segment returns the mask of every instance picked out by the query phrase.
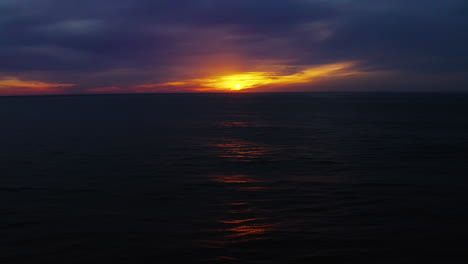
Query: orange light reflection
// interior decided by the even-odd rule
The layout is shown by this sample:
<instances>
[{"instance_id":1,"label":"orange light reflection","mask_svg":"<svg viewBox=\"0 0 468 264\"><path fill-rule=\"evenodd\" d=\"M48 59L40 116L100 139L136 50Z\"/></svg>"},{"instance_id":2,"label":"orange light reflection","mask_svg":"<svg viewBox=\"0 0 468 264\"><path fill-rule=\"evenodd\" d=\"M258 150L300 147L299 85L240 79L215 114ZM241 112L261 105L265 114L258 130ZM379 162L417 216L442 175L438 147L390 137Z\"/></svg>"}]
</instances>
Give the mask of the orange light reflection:
<instances>
[{"instance_id":1,"label":"orange light reflection","mask_svg":"<svg viewBox=\"0 0 468 264\"><path fill-rule=\"evenodd\" d=\"M235 238L242 237L250 235L260 235L264 234L273 230L273 225L271 224L253 224L249 225L243 225L228 229L227 230L227 231L234 232L234 234L227 235L224 237L229 238Z\"/></svg>"},{"instance_id":2,"label":"orange light reflection","mask_svg":"<svg viewBox=\"0 0 468 264\"><path fill-rule=\"evenodd\" d=\"M265 190L269 188L261 186L256 186L254 187L240 187L239 190L244 191L252 191Z\"/></svg>"},{"instance_id":3,"label":"orange light reflection","mask_svg":"<svg viewBox=\"0 0 468 264\"><path fill-rule=\"evenodd\" d=\"M213 181L225 183L251 183L262 182L262 181L251 178L249 176L245 175L217 175L215 176L211 176L213 177Z\"/></svg>"},{"instance_id":4,"label":"orange light reflection","mask_svg":"<svg viewBox=\"0 0 468 264\"><path fill-rule=\"evenodd\" d=\"M235 224L249 222L259 220L262 218L250 218L248 219L232 220L221 220L219 221L220 223Z\"/></svg>"},{"instance_id":5,"label":"orange light reflection","mask_svg":"<svg viewBox=\"0 0 468 264\"><path fill-rule=\"evenodd\" d=\"M236 127L255 127L257 126L256 123L252 122L239 122L231 121L221 122L220 126L229 128Z\"/></svg>"},{"instance_id":6,"label":"orange light reflection","mask_svg":"<svg viewBox=\"0 0 468 264\"><path fill-rule=\"evenodd\" d=\"M234 159L247 162L252 161L263 156L271 150L268 147L256 144L246 141L242 140L238 140L232 139L222 143L218 143L213 145L219 149L218 157Z\"/></svg>"}]
</instances>

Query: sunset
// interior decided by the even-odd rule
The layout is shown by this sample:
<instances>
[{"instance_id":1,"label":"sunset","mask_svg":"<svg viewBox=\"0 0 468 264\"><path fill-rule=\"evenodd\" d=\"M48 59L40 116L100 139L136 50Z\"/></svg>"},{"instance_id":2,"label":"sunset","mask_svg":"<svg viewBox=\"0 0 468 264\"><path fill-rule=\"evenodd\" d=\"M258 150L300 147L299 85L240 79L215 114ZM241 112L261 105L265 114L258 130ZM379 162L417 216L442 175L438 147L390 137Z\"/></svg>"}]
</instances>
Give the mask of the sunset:
<instances>
[{"instance_id":1,"label":"sunset","mask_svg":"<svg viewBox=\"0 0 468 264\"><path fill-rule=\"evenodd\" d=\"M1 264L138 264L142 263L173 264L295 264L320 262L325 257L372 259L374 263L406 263L415 256L426 264L425 255L443 255L449 264L468 247L468 176L468 0L4 0L0 0L0 223Z\"/></svg>"},{"instance_id":2,"label":"sunset","mask_svg":"<svg viewBox=\"0 0 468 264\"><path fill-rule=\"evenodd\" d=\"M251 92L277 92L392 91L405 92L418 91L467 91L467 51L465 47L467 29L465 0L436 1L377 1L357 0L347 1L333 0L253 1L209 0L200 2L184 0L170 1L123 0L94 2L96 1L9 0L0 2L0 29L3 33L0 51L0 95L136 93Z\"/></svg>"},{"instance_id":3,"label":"sunset","mask_svg":"<svg viewBox=\"0 0 468 264\"><path fill-rule=\"evenodd\" d=\"M263 72L248 72L219 76L212 76L200 79L183 80L175 82L170 82L158 84L147 84L135 86L132 89L138 92L153 92L167 88L167 90L173 89L173 91L200 92L227 92L238 91L247 92L265 87L272 86L282 87L283 89L289 85L309 83L313 83L314 80L328 78L351 75L360 73L352 70L353 63L341 63L335 64L307 67L297 72L288 74L286 73L289 67L285 66L275 68L282 70L277 72L273 71Z\"/></svg>"}]
</instances>

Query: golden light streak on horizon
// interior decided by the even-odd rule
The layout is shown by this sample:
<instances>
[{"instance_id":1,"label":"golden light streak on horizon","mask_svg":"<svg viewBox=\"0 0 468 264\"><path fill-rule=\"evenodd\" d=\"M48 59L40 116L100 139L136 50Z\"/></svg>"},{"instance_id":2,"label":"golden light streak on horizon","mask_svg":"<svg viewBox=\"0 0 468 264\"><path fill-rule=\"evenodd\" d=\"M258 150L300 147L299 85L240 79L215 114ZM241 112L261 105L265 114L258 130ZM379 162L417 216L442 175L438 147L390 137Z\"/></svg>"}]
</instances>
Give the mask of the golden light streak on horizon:
<instances>
[{"instance_id":1,"label":"golden light streak on horizon","mask_svg":"<svg viewBox=\"0 0 468 264\"><path fill-rule=\"evenodd\" d=\"M218 92L229 91L236 92L269 85L281 85L298 84L312 82L317 79L321 78L359 74L351 68L357 63L353 62L342 62L317 66L313 66L306 68L301 71L291 74L285 74L280 71L257 71L240 73L218 76L213 76L205 78L192 79L172 82L140 85L136 86L137 89L156 89L165 87L182 88L187 90L203 92ZM282 69L287 70L289 66L283 66Z\"/></svg>"}]
</instances>

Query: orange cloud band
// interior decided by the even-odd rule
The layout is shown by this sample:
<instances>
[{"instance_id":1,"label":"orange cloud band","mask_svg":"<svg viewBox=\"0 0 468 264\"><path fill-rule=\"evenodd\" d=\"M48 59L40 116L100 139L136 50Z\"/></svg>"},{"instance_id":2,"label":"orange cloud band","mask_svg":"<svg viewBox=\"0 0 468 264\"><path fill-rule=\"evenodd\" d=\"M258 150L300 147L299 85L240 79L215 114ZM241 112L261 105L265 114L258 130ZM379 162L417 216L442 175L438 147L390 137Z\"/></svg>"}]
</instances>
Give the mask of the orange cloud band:
<instances>
[{"instance_id":1,"label":"orange cloud band","mask_svg":"<svg viewBox=\"0 0 468 264\"><path fill-rule=\"evenodd\" d=\"M175 91L179 90L198 91L237 91L256 88L269 85L285 85L312 82L317 79L322 78L327 78L337 76L345 76L359 73L352 70L356 62L343 62L341 63L329 64L317 66L313 66L306 68L301 71L291 74L284 74L277 71L249 72L220 76L214 76L205 78L184 80L175 82L171 82L139 85L132 88L139 91L159 91L159 89L169 90L171 88ZM287 66L282 67L287 69Z\"/></svg>"},{"instance_id":2,"label":"orange cloud band","mask_svg":"<svg viewBox=\"0 0 468 264\"><path fill-rule=\"evenodd\" d=\"M58 88L63 88L73 86L76 84L67 84L51 83L36 81L25 81L15 77L4 77L0 79L0 95L13 94L11 95L20 94L24 94L41 93L56 92L61 90Z\"/></svg>"}]
</instances>

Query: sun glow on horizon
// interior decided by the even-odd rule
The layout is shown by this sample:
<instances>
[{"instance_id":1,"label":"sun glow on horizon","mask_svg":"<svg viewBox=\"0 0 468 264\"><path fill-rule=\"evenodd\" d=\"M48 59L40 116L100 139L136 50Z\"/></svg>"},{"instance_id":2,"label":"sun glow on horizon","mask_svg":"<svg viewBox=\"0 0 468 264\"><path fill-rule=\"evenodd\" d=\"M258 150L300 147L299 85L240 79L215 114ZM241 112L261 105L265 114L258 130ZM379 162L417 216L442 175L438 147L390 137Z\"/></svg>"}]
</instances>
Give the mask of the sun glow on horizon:
<instances>
[{"instance_id":1,"label":"sun glow on horizon","mask_svg":"<svg viewBox=\"0 0 468 264\"><path fill-rule=\"evenodd\" d=\"M204 78L178 81L158 84L137 85L135 88L145 91L145 89L153 89L173 87L175 89L182 89L194 91L205 92L233 91L237 92L269 85L280 85L296 84L312 82L319 78L338 76L344 76L358 73L352 70L352 66L356 63L350 62L330 64L309 67L295 73L287 74L282 72L287 72L288 66L283 66L282 71L268 71L248 72L219 76L213 76Z\"/></svg>"}]
</instances>

